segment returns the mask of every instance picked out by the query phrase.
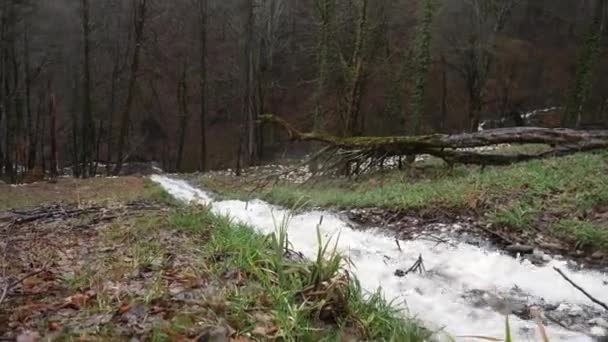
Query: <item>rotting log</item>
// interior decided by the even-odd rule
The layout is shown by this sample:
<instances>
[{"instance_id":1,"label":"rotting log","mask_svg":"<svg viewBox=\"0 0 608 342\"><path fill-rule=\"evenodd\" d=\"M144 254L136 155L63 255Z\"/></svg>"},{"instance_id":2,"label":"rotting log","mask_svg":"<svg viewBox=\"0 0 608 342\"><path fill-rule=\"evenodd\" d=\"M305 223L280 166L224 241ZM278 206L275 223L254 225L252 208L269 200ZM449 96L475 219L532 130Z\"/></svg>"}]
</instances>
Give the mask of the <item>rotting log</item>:
<instances>
[{"instance_id":1,"label":"rotting log","mask_svg":"<svg viewBox=\"0 0 608 342\"><path fill-rule=\"evenodd\" d=\"M444 134L436 134L415 136L361 137L340 137L322 133L302 132L283 119L268 113L262 117L264 123L279 125L285 130L292 141L307 142L320 142L328 146L322 154L334 156L326 160L334 159L334 163L326 164L335 166L346 163L359 163L365 161L372 162L393 157L429 154L442 159L450 164L507 165L531 160L571 154L584 151L590 151L608 148L608 130L579 130L560 128L556 129L535 127L518 127L489 130L473 133L467 133L450 135ZM513 154L486 153L469 149L503 144L543 144L551 146L549 150L541 153L525 154L521 153ZM316 159L324 157L315 154Z\"/></svg>"}]
</instances>

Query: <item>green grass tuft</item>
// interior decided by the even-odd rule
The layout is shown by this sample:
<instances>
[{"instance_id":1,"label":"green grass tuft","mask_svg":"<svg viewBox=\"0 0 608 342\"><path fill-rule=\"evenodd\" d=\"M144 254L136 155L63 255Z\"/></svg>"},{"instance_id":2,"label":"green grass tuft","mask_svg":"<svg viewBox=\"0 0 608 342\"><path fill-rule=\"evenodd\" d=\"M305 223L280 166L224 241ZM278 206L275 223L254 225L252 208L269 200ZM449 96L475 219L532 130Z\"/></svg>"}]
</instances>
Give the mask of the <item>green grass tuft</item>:
<instances>
[{"instance_id":1,"label":"green grass tuft","mask_svg":"<svg viewBox=\"0 0 608 342\"><path fill-rule=\"evenodd\" d=\"M342 269L348 261L335 251L338 236L323 242L318 231L319 247L315 260L293 260L285 256L290 247L287 231L289 217L277 223L276 233L265 237L249 227L234 222L227 217L215 215L207 207L191 207L173 210L167 219L173 228L196 233L206 232L210 235L208 242L200 248L202 256L208 262L211 273L226 283L224 311L228 321L241 335L251 335L256 338L271 338L287 340L335 340L346 333L368 340L407 341L422 341L427 336L426 332L389 305L378 293L366 297L357 280ZM255 336L262 331L266 331L272 336ZM267 328L262 330L260 319Z\"/></svg>"}]
</instances>

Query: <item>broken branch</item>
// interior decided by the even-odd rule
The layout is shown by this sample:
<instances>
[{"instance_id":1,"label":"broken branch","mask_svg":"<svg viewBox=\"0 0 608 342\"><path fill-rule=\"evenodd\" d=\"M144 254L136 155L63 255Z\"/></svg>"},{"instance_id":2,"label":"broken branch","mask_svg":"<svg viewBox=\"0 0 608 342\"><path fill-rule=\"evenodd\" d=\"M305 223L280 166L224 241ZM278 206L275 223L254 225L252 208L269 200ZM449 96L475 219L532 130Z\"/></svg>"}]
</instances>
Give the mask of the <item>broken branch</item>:
<instances>
[{"instance_id":1,"label":"broken branch","mask_svg":"<svg viewBox=\"0 0 608 342\"><path fill-rule=\"evenodd\" d=\"M563 271L556 267L553 269L557 272L567 281L574 287L582 293L593 302L598 305L602 307L606 310L608 310L608 305L594 297L581 287L565 275Z\"/></svg>"},{"instance_id":2,"label":"broken branch","mask_svg":"<svg viewBox=\"0 0 608 342\"><path fill-rule=\"evenodd\" d=\"M327 169L343 167L350 164L357 164L358 169L361 163L369 162L369 166L376 165L376 161L383 160L392 157L397 157L426 154L440 158L451 164L506 165L533 160L566 155L584 151L590 151L608 148L608 130L579 130L560 128L556 129L535 127L517 127L488 130L480 132L449 135L445 134L436 134L416 136L362 137L339 137L324 133L310 132L302 132L283 119L270 114L262 115L263 122L279 125L286 131L290 140L302 142L319 142L327 145L322 153L333 156L336 162L324 167ZM501 144L541 144L550 145L551 149L545 152L528 154L514 154L484 153L476 151L463 151L463 149L491 146ZM319 158L318 153L314 158Z\"/></svg>"}]
</instances>

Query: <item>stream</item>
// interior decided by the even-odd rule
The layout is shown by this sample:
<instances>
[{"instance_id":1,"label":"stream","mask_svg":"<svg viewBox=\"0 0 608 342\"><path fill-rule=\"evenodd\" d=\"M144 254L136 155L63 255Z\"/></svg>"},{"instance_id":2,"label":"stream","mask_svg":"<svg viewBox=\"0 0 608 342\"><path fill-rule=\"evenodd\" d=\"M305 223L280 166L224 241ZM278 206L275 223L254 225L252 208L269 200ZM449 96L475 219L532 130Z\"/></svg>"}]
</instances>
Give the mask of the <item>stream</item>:
<instances>
[{"instance_id":1,"label":"stream","mask_svg":"<svg viewBox=\"0 0 608 342\"><path fill-rule=\"evenodd\" d=\"M341 215L327 211L309 211L293 215L289 221L288 232L293 249L312 259L316 256L317 248L316 226L321 222L320 229L325 241L338 239L338 250L353 261L350 271L356 275L365 289L371 291L381 288L384 296L396 306L407 310L408 315L420 321L426 327L434 331L438 341L448 334L460 340L471 340L461 337L470 335L505 338L505 314L514 312L509 318L514 341L540 341L541 337L536 322L527 312L536 310L545 312L546 330L551 341L591 341L608 333L608 314L563 279L552 267L559 267L575 282L601 301L608 302L608 275L597 271L575 270L569 268L566 260L551 258L543 267L484 246L475 246L445 235L449 243L439 243L423 239L397 241L382 229L360 230ZM257 200L247 202L234 200L216 201L207 193L190 185L184 181L157 175L150 178L178 200L210 205L213 212L228 216L252 227L264 234L274 233L285 215L290 215L289 210ZM419 257L423 257L426 273L413 272L401 277L395 275L396 270L407 270Z\"/></svg>"}]
</instances>

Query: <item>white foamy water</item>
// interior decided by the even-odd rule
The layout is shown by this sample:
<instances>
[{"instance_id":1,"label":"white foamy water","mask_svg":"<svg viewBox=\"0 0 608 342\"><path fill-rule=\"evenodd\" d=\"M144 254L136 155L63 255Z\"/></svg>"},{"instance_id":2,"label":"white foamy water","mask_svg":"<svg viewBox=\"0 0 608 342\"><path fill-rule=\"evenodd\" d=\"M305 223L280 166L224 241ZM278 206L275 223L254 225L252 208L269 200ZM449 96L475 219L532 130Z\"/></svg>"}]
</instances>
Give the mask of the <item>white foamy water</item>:
<instances>
[{"instance_id":1,"label":"white foamy water","mask_svg":"<svg viewBox=\"0 0 608 342\"><path fill-rule=\"evenodd\" d=\"M431 329L443 329L452 336L482 335L503 338L505 331L505 316L487 307L476 307L463 297L471 290L481 290L494 294L507 293L515 288L524 297L535 299L543 298L548 304L591 305L590 300L571 286L554 271L554 266L567 270L565 262L555 260L544 266L536 266L501 253L455 241L451 244L440 244L422 240L400 241L401 252L393 238L380 232L354 230L338 215L323 211L312 211L292 216L288 227L289 239L294 249L313 259L317 250L316 225L323 219L320 229L325 239L339 237L338 250L351 258L354 264L352 271L358 278L365 289L373 291L381 287L386 299L395 299L394 305L405 306L410 316L414 316ZM274 233L278 224L289 211L259 200L249 201L213 201L207 193L191 186L184 181L161 176L150 177L178 200L209 204L215 213L224 214L253 227L263 234ZM570 278L601 301L608 301L608 275L589 271L566 271ZM510 324L517 341L541 341L536 324L510 316ZM548 325L547 330L551 341L591 341L592 331L569 331L556 325ZM394 276L395 269L407 269L416 261L419 255L423 256L427 272L422 274L410 274L402 278ZM593 334L605 332L599 327L594 327Z\"/></svg>"}]
</instances>

